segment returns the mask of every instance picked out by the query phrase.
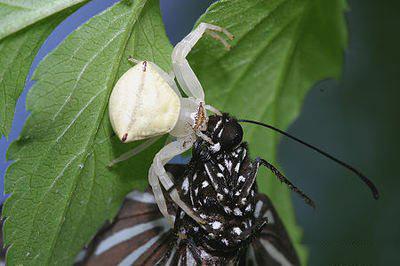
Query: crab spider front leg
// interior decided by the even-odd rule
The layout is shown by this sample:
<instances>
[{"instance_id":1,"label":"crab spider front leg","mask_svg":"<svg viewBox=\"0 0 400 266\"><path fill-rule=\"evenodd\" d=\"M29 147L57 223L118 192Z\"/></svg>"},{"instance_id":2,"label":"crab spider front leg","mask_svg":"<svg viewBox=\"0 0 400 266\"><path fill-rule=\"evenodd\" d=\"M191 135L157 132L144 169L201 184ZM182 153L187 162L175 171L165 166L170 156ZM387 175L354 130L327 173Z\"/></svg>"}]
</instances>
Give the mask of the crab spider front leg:
<instances>
[{"instance_id":1,"label":"crab spider front leg","mask_svg":"<svg viewBox=\"0 0 400 266\"><path fill-rule=\"evenodd\" d=\"M215 39L219 41L229 50L230 46L217 32L225 34L229 39L233 40L233 35L225 29L218 26L213 25L205 23L201 23L196 29L189 34L181 41L176 45L173 51L172 56L172 61L174 72L176 76L178 82L183 90L189 97L193 97L202 101L204 101L204 92L202 87L194 72L191 68L186 58L186 57L194 46L202 36L206 33Z\"/></svg>"},{"instance_id":2,"label":"crab spider front leg","mask_svg":"<svg viewBox=\"0 0 400 266\"><path fill-rule=\"evenodd\" d=\"M150 168L149 175L149 182L152 187L157 203L162 214L168 219L169 223L173 226L173 217L168 213L166 201L163 194L161 189L160 182L171 198L181 209L199 223L204 223L204 220L194 213L194 212L186 203L182 201L176 188L175 185L166 171L164 167L171 159L177 155L181 154L191 148L195 140L195 135L189 135L189 136L182 138L170 143L160 150L156 155Z\"/></svg>"}]
</instances>

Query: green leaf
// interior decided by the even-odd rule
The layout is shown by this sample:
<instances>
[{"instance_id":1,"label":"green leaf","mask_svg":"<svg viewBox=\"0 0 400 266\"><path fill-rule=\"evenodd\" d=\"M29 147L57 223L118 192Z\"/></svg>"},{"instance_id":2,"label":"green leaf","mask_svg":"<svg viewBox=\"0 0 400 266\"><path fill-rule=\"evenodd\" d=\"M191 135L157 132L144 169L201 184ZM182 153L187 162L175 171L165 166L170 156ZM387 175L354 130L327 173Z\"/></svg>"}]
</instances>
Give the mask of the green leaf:
<instances>
[{"instance_id":1,"label":"green leaf","mask_svg":"<svg viewBox=\"0 0 400 266\"><path fill-rule=\"evenodd\" d=\"M77 9L81 5L76 5L53 15L0 40L0 100L0 138L2 135L7 136L10 132L16 103L25 86L26 79L33 61L37 53L41 46L56 26ZM15 20L10 20L7 24L13 24Z\"/></svg>"},{"instance_id":2,"label":"green leaf","mask_svg":"<svg viewBox=\"0 0 400 266\"><path fill-rule=\"evenodd\" d=\"M29 26L45 18L53 15L80 3L86 2L88 0L36 0L32 1L22 0L0 0L0 40Z\"/></svg>"},{"instance_id":3,"label":"green leaf","mask_svg":"<svg viewBox=\"0 0 400 266\"><path fill-rule=\"evenodd\" d=\"M238 117L263 121L284 129L298 116L305 94L317 81L330 77L339 78L343 61L343 53L347 43L347 33L343 13L346 7L345 2L340 0L331 1L315 0L246 0L221 0L211 6L198 22L207 22L227 28L235 37L231 51L225 51L219 43L210 38L198 44L189 59L206 91L206 103ZM306 263L306 250L301 244L301 230L296 223L289 190L272 176L264 171L259 173L258 181L261 190L271 197L293 240L303 263ZM255 126L245 126L245 138L250 144L250 150L253 157L260 156L276 164L277 145L280 139L277 134ZM296 176L290 178L296 183Z\"/></svg>"},{"instance_id":4,"label":"green leaf","mask_svg":"<svg viewBox=\"0 0 400 266\"><path fill-rule=\"evenodd\" d=\"M130 66L127 60L128 55L153 61L166 70L170 69L170 54L172 49L165 34L157 0L153 0L136 1L131 5L119 3L93 18L74 32L41 62L34 75L37 81L29 93L27 101L27 108L31 112L19 140L13 143L8 152L8 159L15 160L7 171L5 179L6 193L13 193L5 204L3 214L7 219L4 226L5 245L9 246L7 257L7 265L70 265L78 252L87 243L105 221L113 218L121 205L124 197L133 187L144 187L147 183L145 176L153 157L162 145L162 140L145 152L111 169L105 166L115 157L132 148L132 145L122 144L115 136L109 123L107 105L110 93L115 82Z\"/></svg>"}]
</instances>

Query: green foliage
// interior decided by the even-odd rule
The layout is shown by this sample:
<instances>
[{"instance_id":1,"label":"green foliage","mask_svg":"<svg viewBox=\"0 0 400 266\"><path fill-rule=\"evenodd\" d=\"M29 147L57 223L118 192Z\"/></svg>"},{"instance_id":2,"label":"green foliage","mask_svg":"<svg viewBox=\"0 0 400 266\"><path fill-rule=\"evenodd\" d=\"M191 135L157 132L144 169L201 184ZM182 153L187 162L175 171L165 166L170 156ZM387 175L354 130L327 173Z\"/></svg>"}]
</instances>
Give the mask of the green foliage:
<instances>
[{"instance_id":1,"label":"green foliage","mask_svg":"<svg viewBox=\"0 0 400 266\"><path fill-rule=\"evenodd\" d=\"M1 98L0 103L0 136L7 136L10 132L15 106L18 99L23 90L30 67L39 49L43 43L56 26L79 7L79 3L88 0L72 1L34 1L28 5L25 1L15 1L11 2L2 0L0 3L0 55L0 94Z\"/></svg>"},{"instance_id":2,"label":"green foliage","mask_svg":"<svg viewBox=\"0 0 400 266\"><path fill-rule=\"evenodd\" d=\"M88 0L37 0L33 1L19 0L0 0L0 39L10 35L30 26L43 19L51 16L80 3L86 2Z\"/></svg>"},{"instance_id":3,"label":"green foliage","mask_svg":"<svg viewBox=\"0 0 400 266\"><path fill-rule=\"evenodd\" d=\"M206 91L206 102L237 117L264 121L283 129L287 128L299 113L305 94L317 81L330 77L339 78L343 61L343 52L347 43L347 35L343 13L346 7L345 2L338 0L334 1L312 0L303 1L291 0L247 0L223 0L212 5L198 22L207 22L227 28L235 37L231 51L225 51L218 42L211 40L202 41L191 54L191 62ZM270 173L260 172L258 181L261 190L270 196L285 224L295 244L304 264L306 260L306 250L301 244L301 229L297 226L288 188L280 183ZM276 164L276 153L279 136L262 128L253 126L245 126L245 138L250 144L250 150L253 157L260 156ZM296 184L296 177L290 177Z\"/></svg>"},{"instance_id":4,"label":"green foliage","mask_svg":"<svg viewBox=\"0 0 400 266\"><path fill-rule=\"evenodd\" d=\"M157 0L124 0L91 19L73 33L40 64L34 75L37 82L28 94L27 107L31 112L19 139L12 144L8 152L8 159L15 161L6 172L6 193L13 193L5 203L3 215L7 217L4 228L6 246L11 244L7 257L8 265L59 265L70 264L83 245L87 243L104 222L114 217L125 195L133 188L143 188L147 183L147 171L154 155L162 145L162 140L145 152L111 169L105 166L114 158L136 145L121 144L112 131L108 118L107 102L115 81L130 67L127 60L128 55L153 61L166 70L170 69L171 46L166 38ZM328 77L339 78L347 35L343 14L345 1L298 0L222 0L211 7L199 20L225 27L236 36L231 51L226 51L215 40L208 38L201 41L190 56L190 60L206 91L207 103L238 117L264 121L285 129L298 115L305 94L315 82ZM0 10L0 24L9 25L0 29L0 38L8 36L0 42L0 52L7 55L0 62L0 95L9 95L0 105L0 134L8 134L15 103L22 89L29 67L38 48L49 33L71 10L66 8L83 1L35 1L42 8L32 11L14 8L24 1L14 1L8 10L15 9L15 24L7 22L11 19ZM262 171L259 175L260 189L272 198L304 262L306 261L306 250L301 245L301 230L296 224L289 190L268 173ZM247 126L244 133L254 157L261 156L274 163L279 136L263 129ZM36 48L29 52L29 44ZM0 6L4 6L5 0L0 0Z\"/></svg>"},{"instance_id":5,"label":"green foliage","mask_svg":"<svg viewBox=\"0 0 400 266\"><path fill-rule=\"evenodd\" d=\"M106 220L114 217L127 193L134 187L144 187L146 183L147 170L156 151L160 149L160 143L136 157L111 169L106 168L107 163L125 151L132 148L132 145L122 145L112 132L108 118L107 105L110 92L115 82L129 67L127 59L128 54L140 59L145 58L155 62L167 71L170 67L170 59L171 47L165 34L159 11L158 1L146 1L142 0L130 5L119 3L90 20L73 33L41 62L33 77L37 81L29 93L27 101L27 108L31 112L19 140L13 143L8 152L8 159L16 161L8 168L6 176L6 193L12 193L11 197L6 201L3 214L7 219L4 226L5 245L10 245L7 256L7 265L65 265L72 264L74 257L91 238Z\"/></svg>"}]
</instances>

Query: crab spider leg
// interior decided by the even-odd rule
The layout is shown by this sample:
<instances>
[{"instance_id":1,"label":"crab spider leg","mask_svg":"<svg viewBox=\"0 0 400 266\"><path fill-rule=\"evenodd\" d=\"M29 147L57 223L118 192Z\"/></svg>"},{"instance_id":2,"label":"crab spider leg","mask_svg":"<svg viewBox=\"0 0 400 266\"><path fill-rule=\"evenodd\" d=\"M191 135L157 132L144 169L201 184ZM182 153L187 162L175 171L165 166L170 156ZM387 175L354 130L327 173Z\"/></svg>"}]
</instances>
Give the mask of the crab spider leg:
<instances>
[{"instance_id":1,"label":"crab spider leg","mask_svg":"<svg viewBox=\"0 0 400 266\"><path fill-rule=\"evenodd\" d=\"M209 34L211 37L220 42L225 46L226 50L230 50L231 46L227 41L218 34L212 31L208 30L205 33Z\"/></svg>"},{"instance_id":2,"label":"crab spider leg","mask_svg":"<svg viewBox=\"0 0 400 266\"><path fill-rule=\"evenodd\" d=\"M214 144L210 137L209 137L200 131L195 131L195 134L199 137L206 141L207 142L211 145L215 145Z\"/></svg>"},{"instance_id":3,"label":"crab spider leg","mask_svg":"<svg viewBox=\"0 0 400 266\"><path fill-rule=\"evenodd\" d=\"M205 221L198 216L194 212L186 203L181 200L177 190L175 187L173 182L170 177L167 173L164 167L167 162L177 155L181 154L191 148L195 140L195 136L189 134L189 136L182 138L170 143L162 148L156 155L153 162L149 172L149 182L152 187L155 194L157 194L156 201L158 205L160 210L164 216L169 217L165 199L161 190L160 181L162 185L169 194L171 198L180 208L197 222L202 224Z\"/></svg>"},{"instance_id":4,"label":"crab spider leg","mask_svg":"<svg viewBox=\"0 0 400 266\"><path fill-rule=\"evenodd\" d=\"M141 62L141 61L134 58L133 56L129 55L128 57L128 61L134 64L137 64Z\"/></svg>"},{"instance_id":5,"label":"crab spider leg","mask_svg":"<svg viewBox=\"0 0 400 266\"><path fill-rule=\"evenodd\" d=\"M126 160L138 154L149 147L162 137L160 136L156 136L158 137L151 138L145 141L131 150L127 152L124 153L118 157L114 159L109 163L108 167L111 167L118 163Z\"/></svg>"},{"instance_id":6,"label":"crab spider leg","mask_svg":"<svg viewBox=\"0 0 400 266\"><path fill-rule=\"evenodd\" d=\"M172 56L172 60L174 72L179 83L184 92L189 96L204 101L204 92L202 87L194 72L191 68L186 58L186 57L194 46L202 36L206 33L210 34L211 36L215 38L216 32L221 32L225 34L229 39L233 39L233 35L226 30L220 27L213 25L205 23L201 23L198 27L189 34L180 42L176 45L173 51ZM227 44L226 41L221 41L222 39L220 36L216 39L222 42L223 46ZM213 34L209 33L213 32Z\"/></svg>"},{"instance_id":7,"label":"crab spider leg","mask_svg":"<svg viewBox=\"0 0 400 266\"><path fill-rule=\"evenodd\" d=\"M205 108L206 109L220 116L222 116L222 114L219 110L214 107L210 105L206 105L204 106Z\"/></svg>"},{"instance_id":8,"label":"crab spider leg","mask_svg":"<svg viewBox=\"0 0 400 266\"><path fill-rule=\"evenodd\" d=\"M174 216L169 214L168 212L166 203L160 183L158 178L154 171L153 167L150 167L149 172L149 184L151 185L155 199L160 211L162 214L167 220L171 227L173 227L174 223Z\"/></svg>"}]
</instances>

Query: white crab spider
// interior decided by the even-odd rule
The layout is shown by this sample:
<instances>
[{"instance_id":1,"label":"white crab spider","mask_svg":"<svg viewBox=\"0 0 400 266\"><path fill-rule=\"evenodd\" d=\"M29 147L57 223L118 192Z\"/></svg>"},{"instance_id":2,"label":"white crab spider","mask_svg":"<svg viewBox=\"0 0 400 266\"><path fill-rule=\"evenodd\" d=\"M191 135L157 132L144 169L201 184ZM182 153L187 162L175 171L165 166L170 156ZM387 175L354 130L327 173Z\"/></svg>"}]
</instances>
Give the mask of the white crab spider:
<instances>
[{"instance_id":1,"label":"white crab spider","mask_svg":"<svg viewBox=\"0 0 400 266\"><path fill-rule=\"evenodd\" d=\"M128 142L143 139L149 139L134 149L111 162L113 164L124 160L140 152L155 142L159 136L168 133L177 139L162 148L155 156L149 171L149 182L152 187L159 209L172 225L174 217L168 213L166 201L163 194L161 184L174 202L196 221L203 223L203 219L196 215L191 208L181 200L173 182L164 167L167 162L177 155L181 154L191 148L197 137L203 138L210 141L201 131L206 130L208 118L206 114L206 108L214 113L221 114L218 110L209 105L205 105L203 88L193 71L190 67L186 57L198 40L206 33L223 44L228 50L231 46L217 33L224 33L229 39L233 40L233 35L223 28L211 24L201 23L196 29L189 34L180 42L175 47L172 54L173 73L169 75L152 62L131 59L136 65L127 71L117 82L110 97L109 106L110 121L115 132L122 142ZM174 74L183 91L188 97L182 97L174 79Z\"/></svg>"}]
</instances>

